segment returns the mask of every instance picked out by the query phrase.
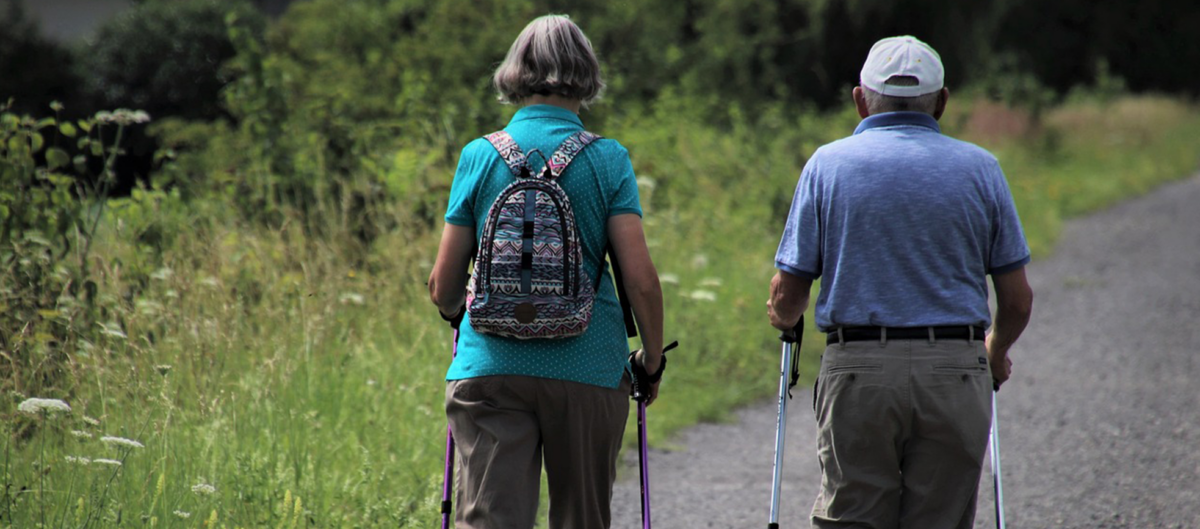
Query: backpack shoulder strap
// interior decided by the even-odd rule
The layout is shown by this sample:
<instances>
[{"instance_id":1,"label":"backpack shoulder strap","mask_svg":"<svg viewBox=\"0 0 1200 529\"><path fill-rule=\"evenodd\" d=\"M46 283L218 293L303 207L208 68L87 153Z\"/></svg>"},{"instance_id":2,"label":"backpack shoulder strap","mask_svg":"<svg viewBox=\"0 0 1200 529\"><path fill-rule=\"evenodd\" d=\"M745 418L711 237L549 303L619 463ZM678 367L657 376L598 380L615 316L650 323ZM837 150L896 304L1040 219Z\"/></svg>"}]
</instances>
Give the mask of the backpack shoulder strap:
<instances>
[{"instance_id":1,"label":"backpack shoulder strap","mask_svg":"<svg viewBox=\"0 0 1200 529\"><path fill-rule=\"evenodd\" d=\"M506 131L502 130L486 135L485 138L498 152L511 172L519 178L529 175L527 173L523 174L526 169L526 156L512 137Z\"/></svg>"},{"instance_id":2,"label":"backpack shoulder strap","mask_svg":"<svg viewBox=\"0 0 1200 529\"><path fill-rule=\"evenodd\" d=\"M617 259L610 242L606 248L605 252L612 266L612 274L615 280L616 292L622 311L628 338L633 338L638 336L637 326L623 281L621 270ZM598 275L602 277L603 267Z\"/></svg>"},{"instance_id":3,"label":"backpack shoulder strap","mask_svg":"<svg viewBox=\"0 0 1200 529\"><path fill-rule=\"evenodd\" d=\"M573 134L561 143L559 147L546 162L545 171L550 179L559 178L577 154L590 144L603 137L586 131L580 131Z\"/></svg>"}]
</instances>

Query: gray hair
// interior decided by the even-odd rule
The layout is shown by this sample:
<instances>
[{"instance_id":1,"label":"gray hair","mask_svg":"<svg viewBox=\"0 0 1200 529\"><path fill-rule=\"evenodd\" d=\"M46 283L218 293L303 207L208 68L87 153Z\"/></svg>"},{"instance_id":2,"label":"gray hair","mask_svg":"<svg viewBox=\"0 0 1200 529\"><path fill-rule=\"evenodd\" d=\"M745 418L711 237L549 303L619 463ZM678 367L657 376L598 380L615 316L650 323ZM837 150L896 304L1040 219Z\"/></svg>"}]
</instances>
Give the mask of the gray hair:
<instances>
[{"instance_id":1,"label":"gray hair","mask_svg":"<svg viewBox=\"0 0 1200 529\"><path fill-rule=\"evenodd\" d=\"M605 85L601 77L599 63L591 44L580 28L565 15L548 15L537 18L528 24L513 43L504 60L494 73L493 80L500 101L506 103L519 103L533 95L557 95L581 101L585 106L600 97Z\"/></svg>"},{"instance_id":2,"label":"gray hair","mask_svg":"<svg viewBox=\"0 0 1200 529\"><path fill-rule=\"evenodd\" d=\"M862 91L868 110L871 115L888 112L907 111L920 112L933 115L936 110L941 90L914 97L887 96L863 86ZM892 76L883 84L898 86L915 86L919 83L915 77L907 76Z\"/></svg>"}]
</instances>

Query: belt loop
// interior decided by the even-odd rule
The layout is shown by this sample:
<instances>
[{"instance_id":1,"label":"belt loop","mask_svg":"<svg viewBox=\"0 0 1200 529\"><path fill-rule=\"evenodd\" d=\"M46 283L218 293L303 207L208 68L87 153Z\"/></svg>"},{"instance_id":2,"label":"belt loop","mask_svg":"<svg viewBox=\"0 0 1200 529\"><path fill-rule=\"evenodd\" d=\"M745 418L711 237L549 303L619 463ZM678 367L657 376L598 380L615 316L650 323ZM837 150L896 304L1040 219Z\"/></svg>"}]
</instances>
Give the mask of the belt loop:
<instances>
[{"instance_id":1,"label":"belt loop","mask_svg":"<svg viewBox=\"0 0 1200 529\"><path fill-rule=\"evenodd\" d=\"M881 325L880 330L880 347L886 346L887 342L887 327Z\"/></svg>"},{"instance_id":2,"label":"belt loop","mask_svg":"<svg viewBox=\"0 0 1200 529\"><path fill-rule=\"evenodd\" d=\"M935 331L934 327L930 326L931 327L927 327L929 344L932 345L936 344L936 338Z\"/></svg>"},{"instance_id":3,"label":"belt loop","mask_svg":"<svg viewBox=\"0 0 1200 529\"><path fill-rule=\"evenodd\" d=\"M973 345L974 339L974 328L976 328L972 325L968 325L968 343L969 345Z\"/></svg>"},{"instance_id":4,"label":"belt loop","mask_svg":"<svg viewBox=\"0 0 1200 529\"><path fill-rule=\"evenodd\" d=\"M838 339L839 347L844 348L845 346L845 342L843 332L843 327L839 326L836 331Z\"/></svg>"}]
</instances>

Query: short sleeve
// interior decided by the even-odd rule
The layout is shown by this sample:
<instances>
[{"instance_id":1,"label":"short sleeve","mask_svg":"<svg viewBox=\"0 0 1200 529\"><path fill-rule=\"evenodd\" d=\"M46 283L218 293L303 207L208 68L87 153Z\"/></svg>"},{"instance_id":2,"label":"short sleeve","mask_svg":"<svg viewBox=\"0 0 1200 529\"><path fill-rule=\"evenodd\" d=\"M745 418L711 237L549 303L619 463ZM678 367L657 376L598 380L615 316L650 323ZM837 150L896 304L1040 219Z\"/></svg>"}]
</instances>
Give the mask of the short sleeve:
<instances>
[{"instance_id":1,"label":"short sleeve","mask_svg":"<svg viewBox=\"0 0 1200 529\"><path fill-rule=\"evenodd\" d=\"M486 164L480 162L481 141L484 147L490 148L485 139L478 139L468 144L461 152L451 187L450 195L444 220L452 225L475 227L474 205L476 190L481 180L480 172L486 168Z\"/></svg>"},{"instance_id":2,"label":"short sleeve","mask_svg":"<svg viewBox=\"0 0 1200 529\"><path fill-rule=\"evenodd\" d=\"M993 193L995 200L993 207L993 227L990 245L990 261L988 265L988 273L994 275L1003 274L1020 268L1030 262L1030 253L1010 189L999 165L995 163L992 177Z\"/></svg>"},{"instance_id":3,"label":"short sleeve","mask_svg":"<svg viewBox=\"0 0 1200 529\"><path fill-rule=\"evenodd\" d=\"M796 188L786 224L775 258L776 268L793 275L809 279L816 279L820 277L822 269L820 207L816 174L816 154L805 165Z\"/></svg>"},{"instance_id":4,"label":"short sleeve","mask_svg":"<svg viewBox=\"0 0 1200 529\"><path fill-rule=\"evenodd\" d=\"M606 153L605 160L600 162L608 166L604 169L610 172L615 180L615 184L609 196L608 207L610 216L633 213L641 217L643 213L640 203L637 181L627 149L614 141L616 148Z\"/></svg>"}]
</instances>

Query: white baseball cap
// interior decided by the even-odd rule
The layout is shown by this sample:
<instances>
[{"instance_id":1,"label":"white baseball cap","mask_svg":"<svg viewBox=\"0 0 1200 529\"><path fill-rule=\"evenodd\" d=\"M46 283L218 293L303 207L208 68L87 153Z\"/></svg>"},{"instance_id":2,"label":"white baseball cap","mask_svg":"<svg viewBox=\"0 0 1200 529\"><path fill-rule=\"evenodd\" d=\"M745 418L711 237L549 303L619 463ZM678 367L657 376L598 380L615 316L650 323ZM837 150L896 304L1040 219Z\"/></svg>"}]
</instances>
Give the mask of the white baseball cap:
<instances>
[{"instance_id":1,"label":"white baseball cap","mask_svg":"<svg viewBox=\"0 0 1200 529\"><path fill-rule=\"evenodd\" d=\"M901 97L916 97L941 90L944 85L944 70L939 54L927 44L912 36L898 36L881 39L872 46L860 74L860 84L883 95ZM901 86L885 84L892 76L907 76L916 78L918 82L915 86Z\"/></svg>"}]
</instances>

